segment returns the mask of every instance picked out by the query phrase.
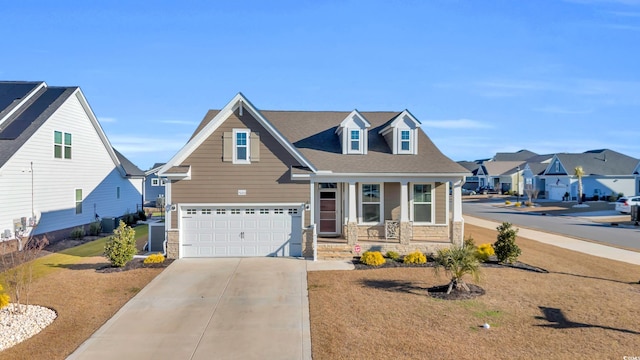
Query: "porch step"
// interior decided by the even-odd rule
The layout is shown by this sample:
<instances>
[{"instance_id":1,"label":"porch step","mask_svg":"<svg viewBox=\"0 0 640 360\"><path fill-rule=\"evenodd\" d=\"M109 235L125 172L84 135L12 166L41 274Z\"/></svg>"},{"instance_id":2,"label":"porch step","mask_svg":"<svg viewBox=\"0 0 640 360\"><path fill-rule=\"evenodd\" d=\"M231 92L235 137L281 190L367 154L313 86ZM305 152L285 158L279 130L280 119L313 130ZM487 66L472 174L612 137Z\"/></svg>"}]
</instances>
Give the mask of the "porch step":
<instances>
[{"instance_id":1,"label":"porch step","mask_svg":"<svg viewBox=\"0 0 640 360\"><path fill-rule=\"evenodd\" d=\"M323 244L318 244L318 249L317 251L318 259L327 260L350 260L356 255L352 252L354 247L347 245Z\"/></svg>"}]
</instances>

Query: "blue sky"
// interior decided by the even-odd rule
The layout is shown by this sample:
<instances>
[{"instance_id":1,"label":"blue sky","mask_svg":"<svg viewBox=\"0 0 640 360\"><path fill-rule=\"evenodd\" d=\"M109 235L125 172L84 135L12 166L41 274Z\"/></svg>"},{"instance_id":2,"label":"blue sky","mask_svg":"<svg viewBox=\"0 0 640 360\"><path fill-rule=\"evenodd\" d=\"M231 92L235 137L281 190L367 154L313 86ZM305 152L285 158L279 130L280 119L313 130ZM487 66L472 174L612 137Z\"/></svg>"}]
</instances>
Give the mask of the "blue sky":
<instances>
[{"instance_id":1,"label":"blue sky","mask_svg":"<svg viewBox=\"0 0 640 360\"><path fill-rule=\"evenodd\" d=\"M258 108L268 110L323 110L400 111L408 108L423 124L423 129L446 155L456 161L491 157L494 153L527 149L539 153L578 152L605 147L640 159L640 0L430 1L159 1L24 1L5 2L0 13L0 29L4 41L0 64L0 80L44 80L50 85L80 86L114 146L144 170L156 162L167 162L184 144L208 110L221 108L238 92L243 92Z\"/></svg>"}]
</instances>

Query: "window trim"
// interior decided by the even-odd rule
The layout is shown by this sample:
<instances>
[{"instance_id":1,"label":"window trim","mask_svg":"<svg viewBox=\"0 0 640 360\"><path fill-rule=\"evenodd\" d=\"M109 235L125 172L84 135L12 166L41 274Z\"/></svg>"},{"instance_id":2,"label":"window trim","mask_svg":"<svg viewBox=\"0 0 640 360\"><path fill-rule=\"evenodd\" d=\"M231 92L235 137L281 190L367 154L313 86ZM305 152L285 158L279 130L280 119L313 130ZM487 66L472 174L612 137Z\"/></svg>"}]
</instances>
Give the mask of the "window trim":
<instances>
[{"instance_id":1,"label":"window trim","mask_svg":"<svg viewBox=\"0 0 640 360\"><path fill-rule=\"evenodd\" d=\"M233 150L232 163L235 164L251 164L250 157L250 152L251 148L250 139L250 135L251 131L247 129L233 129L233 141L232 152ZM246 159L238 159L237 155L237 150L239 146L237 143L237 136L240 132L246 135L246 144L242 145L246 150Z\"/></svg>"},{"instance_id":2,"label":"window trim","mask_svg":"<svg viewBox=\"0 0 640 360\"><path fill-rule=\"evenodd\" d=\"M160 179L156 177L157 178L152 178L151 181L151 186L160 186Z\"/></svg>"},{"instance_id":3,"label":"window trim","mask_svg":"<svg viewBox=\"0 0 640 360\"><path fill-rule=\"evenodd\" d=\"M412 130L410 129L399 129L398 136L398 153L407 154L412 154L413 152ZM405 142L409 144L408 149L404 150L401 145ZM408 134L408 139L406 139L406 140L402 138L403 132L407 132Z\"/></svg>"},{"instance_id":4,"label":"window trim","mask_svg":"<svg viewBox=\"0 0 640 360\"><path fill-rule=\"evenodd\" d=\"M75 207L74 205L75 210L74 210L76 215L82 215L83 211L83 201L84 199L83 194L83 190L80 188L75 188L74 191L74 201ZM80 191L80 200L78 200L78 191Z\"/></svg>"},{"instance_id":5,"label":"window trim","mask_svg":"<svg viewBox=\"0 0 640 360\"><path fill-rule=\"evenodd\" d=\"M68 160L72 159L72 134L62 131L54 130L54 159L64 159ZM57 142L56 135L60 133L60 142ZM57 156L56 151L59 147L60 155L61 156ZM66 143L68 138L68 144Z\"/></svg>"},{"instance_id":6,"label":"window trim","mask_svg":"<svg viewBox=\"0 0 640 360\"><path fill-rule=\"evenodd\" d=\"M364 154L364 148L363 144L364 132L361 128L347 128L347 145L346 143L347 150L347 154ZM353 149L352 144L357 141L358 145L358 149ZM358 140L352 139L352 135L357 132Z\"/></svg>"},{"instance_id":7,"label":"window trim","mask_svg":"<svg viewBox=\"0 0 640 360\"><path fill-rule=\"evenodd\" d=\"M415 182L417 183L410 183L410 200L409 204L410 210L410 220L415 224L435 224L434 218L435 218L435 183ZM421 221L415 221L415 204L431 204L431 221L427 222ZM415 202L415 185L429 185L430 187L431 198L431 202Z\"/></svg>"},{"instance_id":8,"label":"window trim","mask_svg":"<svg viewBox=\"0 0 640 360\"><path fill-rule=\"evenodd\" d=\"M384 224L384 183L378 182L358 183L358 225L379 225ZM379 204L379 211L380 217L379 222L365 222L363 215L363 205L368 204L376 204L375 202L363 202L363 189L365 185L379 185L380 189L380 200L377 204Z\"/></svg>"}]
</instances>

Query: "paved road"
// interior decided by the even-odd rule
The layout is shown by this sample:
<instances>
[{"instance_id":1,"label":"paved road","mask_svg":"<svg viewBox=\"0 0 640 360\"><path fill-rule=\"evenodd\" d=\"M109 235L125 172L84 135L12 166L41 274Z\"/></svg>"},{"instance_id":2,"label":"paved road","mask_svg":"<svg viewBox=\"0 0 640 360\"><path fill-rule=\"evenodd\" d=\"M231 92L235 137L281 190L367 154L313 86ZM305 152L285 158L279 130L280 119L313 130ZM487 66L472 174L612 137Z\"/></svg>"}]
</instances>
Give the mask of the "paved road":
<instances>
[{"instance_id":1,"label":"paved road","mask_svg":"<svg viewBox=\"0 0 640 360\"><path fill-rule=\"evenodd\" d=\"M501 222L506 221L516 225L539 230L585 239L627 248L640 250L640 230L633 228L612 227L608 225L594 222L583 217L571 216L544 216L534 213L526 213L507 208L495 206L503 202L499 202L463 202L463 214L467 214L475 217L499 221Z\"/></svg>"}]
</instances>

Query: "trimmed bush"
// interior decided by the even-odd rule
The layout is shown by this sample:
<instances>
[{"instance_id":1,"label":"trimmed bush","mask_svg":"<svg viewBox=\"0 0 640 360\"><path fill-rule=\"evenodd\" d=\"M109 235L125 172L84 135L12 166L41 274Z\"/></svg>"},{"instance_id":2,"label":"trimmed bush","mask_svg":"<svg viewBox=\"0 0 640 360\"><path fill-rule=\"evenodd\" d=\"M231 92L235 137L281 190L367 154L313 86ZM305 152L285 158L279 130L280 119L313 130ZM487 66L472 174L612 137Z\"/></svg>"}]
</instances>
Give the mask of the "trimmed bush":
<instances>
[{"instance_id":1,"label":"trimmed bush","mask_svg":"<svg viewBox=\"0 0 640 360\"><path fill-rule=\"evenodd\" d=\"M423 264L427 262L426 256L419 250L417 250L409 254L404 257L404 263L411 264Z\"/></svg>"},{"instance_id":2,"label":"trimmed bush","mask_svg":"<svg viewBox=\"0 0 640 360\"><path fill-rule=\"evenodd\" d=\"M70 234L71 238L76 239L82 239L86 234L84 227L77 227L73 229Z\"/></svg>"},{"instance_id":3,"label":"trimmed bush","mask_svg":"<svg viewBox=\"0 0 640 360\"><path fill-rule=\"evenodd\" d=\"M91 223L89 227L89 235L94 236L95 236L99 235L102 229L101 223L100 221L96 221L92 223Z\"/></svg>"},{"instance_id":4,"label":"trimmed bush","mask_svg":"<svg viewBox=\"0 0 640 360\"><path fill-rule=\"evenodd\" d=\"M124 221L120 221L118 228L114 230L114 234L105 242L105 255L114 267L122 267L133 258L137 251L135 239L135 231L130 227L126 225Z\"/></svg>"},{"instance_id":5,"label":"trimmed bush","mask_svg":"<svg viewBox=\"0 0 640 360\"><path fill-rule=\"evenodd\" d=\"M400 257L400 256L397 252L393 251L387 251L385 255L385 257L395 261L396 259L397 261Z\"/></svg>"},{"instance_id":6,"label":"trimmed bush","mask_svg":"<svg viewBox=\"0 0 640 360\"><path fill-rule=\"evenodd\" d=\"M10 297L8 294L4 293L4 290L1 284L0 287L0 309L1 309L9 305L10 303Z\"/></svg>"},{"instance_id":7,"label":"trimmed bush","mask_svg":"<svg viewBox=\"0 0 640 360\"><path fill-rule=\"evenodd\" d=\"M478 246L478 247L475 254L477 259L483 262L487 261L490 256L495 255L495 252L491 243L486 243Z\"/></svg>"},{"instance_id":8,"label":"trimmed bush","mask_svg":"<svg viewBox=\"0 0 640 360\"><path fill-rule=\"evenodd\" d=\"M521 202L517 202L513 205L516 207L521 207L522 203L521 205Z\"/></svg>"},{"instance_id":9,"label":"trimmed bush","mask_svg":"<svg viewBox=\"0 0 640 360\"><path fill-rule=\"evenodd\" d=\"M147 216L144 210L139 210L137 213L137 215L138 219L142 221L146 221L147 220Z\"/></svg>"},{"instance_id":10,"label":"trimmed bush","mask_svg":"<svg viewBox=\"0 0 640 360\"><path fill-rule=\"evenodd\" d=\"M361 257L360 262L366 265L373 266L379 266L385 263L386 261L382 255L379 251L368 251L363 253Z\"/></svg>"},{"instance_id":11,"label":"trimmed bush","mask_svg":"<svg viewBox=\"0 0 640 360\"><path fill-rule=\"evenodd\" d=\"M143 262L145 264L151 264L162 263L165 261L165 257L160 253L156 253L158 254L153 254L148 256Z\"/></svg>"},{"instance_id":12,"label":"trimmed bush","mask_svg":"<svg viewBox=\"0 0 640 360\"><path fill-rule=\"evenodd\" d=\"M512 223L504 222L496 228L498 229L497 241L493 245L494 250L499 262L504 263L512 263L516 261L521 252L521 250L515 242L518 230L512 228Z\"/></svg>"},{"instance_id":13,"label":"trimmed bush","mask_svg":"<svg viewBox=\"0 0 640 360\"><path fill-rule=\"evenodd\" d=\"M475 242L472 236L470 236L466 239L464 239L464 241L463 246L468 247L476 248Z\"/></svg>"},{"instance_id":14,"label":"trimmed bush","mask_svg":"<svg viewBox=\"0 0 640 360\"><path fill-rule=\"evenodd\" d=\"M509 200L506 200L505 203L505 205L510 205L513 203Z\"/></svg>"}]
</instances>

